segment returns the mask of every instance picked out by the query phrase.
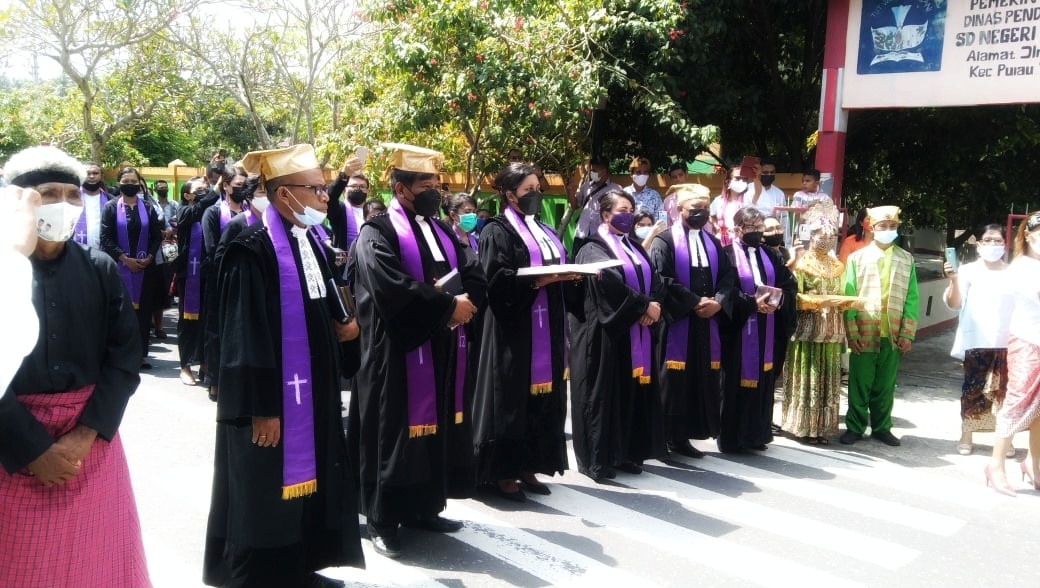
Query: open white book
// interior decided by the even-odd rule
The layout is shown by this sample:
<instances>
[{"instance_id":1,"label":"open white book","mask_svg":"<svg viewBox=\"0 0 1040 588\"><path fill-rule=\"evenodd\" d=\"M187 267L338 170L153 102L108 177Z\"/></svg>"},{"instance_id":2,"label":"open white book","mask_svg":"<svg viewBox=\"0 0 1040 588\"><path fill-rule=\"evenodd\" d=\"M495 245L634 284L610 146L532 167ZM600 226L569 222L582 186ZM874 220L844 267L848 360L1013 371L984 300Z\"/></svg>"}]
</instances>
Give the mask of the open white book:
<instances>
[{"instance_id":1,"label":"open white book","mask_svg":"<svg viewBox=\"0 0 1040 588\"><path fill-rule=\"evenodd\" d=\"M582 264L558 264L521 268L517 272L517 276L526 276L533 277L560 274L571 274L596 275L603 269L624 265L622 261L614 259L597 262Z\"/></svg>"}]
</instances>

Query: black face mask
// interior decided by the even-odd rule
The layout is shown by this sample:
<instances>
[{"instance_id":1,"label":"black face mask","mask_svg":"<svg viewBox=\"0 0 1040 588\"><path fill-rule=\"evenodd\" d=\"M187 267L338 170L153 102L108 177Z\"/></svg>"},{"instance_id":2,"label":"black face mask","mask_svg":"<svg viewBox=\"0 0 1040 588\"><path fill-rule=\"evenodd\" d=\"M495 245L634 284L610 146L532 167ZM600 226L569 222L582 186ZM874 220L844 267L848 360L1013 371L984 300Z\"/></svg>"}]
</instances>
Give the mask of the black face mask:
<instances>
[{"instance_id":1,"label":"black face mask","mask_svg":"<svg viewBox=\"0 0 1040 588\"><path fill-rule=\"evenodd\" d=\"M347 198L350 203L355 206L359 206L364 203L367 196L364 191L358 188L354 188L347 192Z\"/></svg>"},{"instance_id":2,"label":"black face mask","mask_svg":"<svg viewBox=\"0 0 1040 588\"><path fill-rule=\"evenodd\" d=\"M168 195L168 189L156 189L156 193L158 197L162 198L166 198Z\"/></svg>"},{"instance_id":3,"label":"black face mask","mask_svg":"<svg viewBox=\"0 0 1040 588\"><path fill-rule=\"evenodd\" d=\"M783 244L783 234L772 234L774 235L763 236L762 242L766 245L772 247L777 247Z\"/></svg>"},{"instance_id":4,"label":"black face mask","mask_svg":"<svg viewBox=\"0 0 1040 588\"><path fill-rule=\"evenodd\" d=\"M536 190L531 190L524 195L518 198L517 206L524 215L529 216L537 214L540 210L542 194Z\"/></svg>"},{"instance_id":5,"label":"black face mask","mask_svg":"<svg viewBox=\"0 0 1040 588\"><path fill-rule=\"evenodd\" d=\"M192 193L193 197L193 200L197 200L204 197L208 194L208 190L204 189L199 189L201 190L197 190Z\"/></svg>"},{"instance_id":6,"label":"black face mask","mask_svg":"<svg viewBox=\"0 0 1040 588\"><path fill-rule=\"evenodd\" d=\"M433 218L437 217L441 204L441 195L439 191L435 189L430 189L414 194L413 206L416 213L421 216Z\"/></svg>"},{"instance_id":7,"label":"black face mask","mask_svg":"<svg viewBox=\"0 0 1040 588\"><path fill-rule=\"evenodd\" d=\"M245 189L242 187L234 187L230 195L231 200L237 204L241 204L245 200L247 195Z\"/></svg>"},{"instance_id":8,"label":"black face mask","mask_svg":"<svg viewBox=\"0 0 1040 588\"><path fill-rule=\"evenodd\" d=\"M763 236L763 232L761 231L744 232L741 238L744 244L749 247L759 247L761 244Z\"/></svg>"},{"instance_id":9,"label":"black face mask","mask_svg":"<svg viewBox=\"0 0 1040 588\"><path fill-rule=\"evenodd\" d=\"M764 174L760 176L760 180L763 185L767 187L771 186L775 180L775 174Z\"/></svg>"},{"instance_id":10,"label":"black face mask","mask_svg":"<svg viewBox=\"0 0 1040 588\"><path fill-rule=\"evenodd\" d=\"M119 190L122 195L129 197L136 196L140 190L140 186L136 184L119 184Z\"/></svg>"},{"instance_id":11,"label":"black face mask","mask_svg":"<svg viewBox=\"0 0 1040 588\"><path fill-rule=\"evenodd\" d=\"M101 182L85 182L81 184L83 189L89 192L94 192L98 190L101 186Z\"/></svg>"},{"instance_id":12,"label":"black face mask","mask_svg":"<svg viewBox=\"0 0 1040 588\"><path fill-rule=\"evenodd\" d=\"M693 209L688 212L686 219L686 223L689 228L700 230L705 226L709 218L709 211L706 209Z\"/></svg>"}]
</instances>

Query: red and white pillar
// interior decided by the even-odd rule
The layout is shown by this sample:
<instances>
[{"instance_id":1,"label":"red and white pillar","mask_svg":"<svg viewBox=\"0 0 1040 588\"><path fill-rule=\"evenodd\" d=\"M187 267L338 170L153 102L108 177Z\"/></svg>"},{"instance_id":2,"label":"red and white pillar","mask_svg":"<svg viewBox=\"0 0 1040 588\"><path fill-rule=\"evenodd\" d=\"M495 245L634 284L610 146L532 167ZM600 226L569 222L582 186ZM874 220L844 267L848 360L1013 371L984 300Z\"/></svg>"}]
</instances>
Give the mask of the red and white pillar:
<instances>
[{"instance_id":1,"label":"red and white pillar","mask_svg":"<svg viewBox=\"0 0 1040 588\"><path fill-rule=\"evenodd\" d=\"M830 179L829 191L837 206L842 207L842 183L848 115L848 111L841 109L843 79L846 54L846 44L850 4L850 0L830 0L828 5L827 22L823 65L820 110L817 143L815 158L815 167L820 170L827 188L827 178Z\"/></svg>"}]
</instances>

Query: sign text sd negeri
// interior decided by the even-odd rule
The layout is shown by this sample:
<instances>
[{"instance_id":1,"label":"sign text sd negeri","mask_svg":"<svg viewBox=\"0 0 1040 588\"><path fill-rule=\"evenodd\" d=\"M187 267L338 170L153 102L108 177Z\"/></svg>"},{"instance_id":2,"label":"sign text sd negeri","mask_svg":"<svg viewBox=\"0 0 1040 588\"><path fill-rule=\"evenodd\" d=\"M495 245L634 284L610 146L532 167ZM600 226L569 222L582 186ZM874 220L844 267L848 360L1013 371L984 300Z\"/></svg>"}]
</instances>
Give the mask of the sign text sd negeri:
<instances>
[{"instance_id":1,"label":"sign text sd negeri","mask_svg":"<svg viewBox=\"0 0 1040 588\"><path fill-rule=\"evenodd\" d=\"M985 64L973 65L967 70L970 78L1029 76L1035 75L1040 59L1040 45L1037 34L1040 23L1040 0L971 0L968 13L963 18L962 26L964 30L955 34L956 47L978 47L970 50L965 60L970 63L986 62Z\"/></svg>"}]
</instances>

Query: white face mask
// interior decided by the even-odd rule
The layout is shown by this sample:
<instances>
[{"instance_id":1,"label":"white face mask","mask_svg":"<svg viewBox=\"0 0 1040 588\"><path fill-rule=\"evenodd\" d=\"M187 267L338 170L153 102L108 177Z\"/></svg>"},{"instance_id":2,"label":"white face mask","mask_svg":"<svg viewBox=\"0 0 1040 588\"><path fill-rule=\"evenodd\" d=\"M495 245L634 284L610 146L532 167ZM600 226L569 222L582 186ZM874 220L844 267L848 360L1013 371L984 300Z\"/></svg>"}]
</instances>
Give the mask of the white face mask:
<instances>
[{"instance_id":1,"label":"white face mask","mask_svg":"<svg viewBox=\"0 0 1040 588\"><path fill-rule=\"evenodd\" d=\"M747 182L742 180L732 180L729 184L729 189L733 191L738 193L742 193L746 191L748 187Z\"/></svg>"},{"instance_id":2,"label":"white face mask","mask_svg":"<svg viewBox=\"0 0 1040 588\"><path fill-rule=\"evenodd\" d=\"M874 231L874 240L886 245L894 242L898 235L898 230L888 230L884 231Z\"/></svg>"},{"instance_id":3,"label":"white face mask","mask_svg":"<svg viewBox=\"0 0 1040 588\"><path fill-rule=\"evenodd\" d=\"M76 224L83 210L82 206L75 206L65 202L59 202L40 206L36 210L38 234L40 239L52 242L62 242L67 240L72 236Z\"/></svg>"},{"instance_id":4,"label":"white face mask","mask_svg":"<svg viewBox=\"0 0 1040 588\"><path fill-rule=\"evenodd\" d=\"M255 197L251 200L250 207L254 210L259 214L263 214L269 204L269 201L267 197Z\"/></svg>"},{"instance_id":5,"label":"white face mask","mask_svg":"<svg viewBox=\"0 0 1040 588\"><path fill-rule=\"evenodd\" d=\"M597 183L601 180L599 173L594 171L590 171L589 176L590 181L593 183Z\"/></svg>"},{"instance_id":6,"label":"white face mask","mask_svg":"<svg viewBox=\"0 0 1040 588\"><path fill-rule=\"evenodd\" d=\"M635 185L640 186L645 186L649 179L649 175L643 174L633 175L632 178Z\"/></svg>"},{"instance_id":7,"label":"white face mask","mask_svg":"<svg viewBox=\"0 0 1040 588\"><path fill-rule=\"evenodd\" d=\"M323 224L328 214L320 212L309 206L302 205L290 192L290 195L295 202L303 208L303 213L293 212L294 217L301 223L307 226L313 226Z\"/></svg>"},{"instance_id":8,"label":"white face mask","mask_svg":"<svg viewBox=\"0 0 1040 588\"><path fill-rule=\"evenodd\" d=\"M1003 257L1005 250L1003 245L979 245L977 249L979 256L985 261L990 262L994 262L999 260Z\"/></svg>"},{"instance_id":9,"label":"white face mask","mask_svg":"<svg viewBox=\"0 0 1040 588\"><path fill-rule=\"evenodd\" d=\"M640 239L645 239L649 236L653 226L640 226L635 228L635 232L636 236Z\"/></svg>"}]
</instances>

